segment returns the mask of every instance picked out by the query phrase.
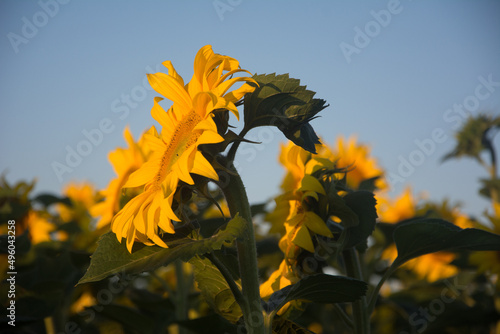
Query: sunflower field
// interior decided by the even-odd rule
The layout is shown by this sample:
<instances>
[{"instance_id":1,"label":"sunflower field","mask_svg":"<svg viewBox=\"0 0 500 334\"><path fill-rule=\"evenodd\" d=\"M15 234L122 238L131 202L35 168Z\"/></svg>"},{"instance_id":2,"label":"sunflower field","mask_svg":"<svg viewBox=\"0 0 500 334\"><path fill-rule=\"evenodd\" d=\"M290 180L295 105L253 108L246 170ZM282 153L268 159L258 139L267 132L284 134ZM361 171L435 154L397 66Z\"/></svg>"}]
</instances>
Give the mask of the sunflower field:
<instances>
[{"instance_id":1,"label":"sunflower field","mask_svg":"<svg viewBox=\"0 0 500 334\"><path fill-rule=\"evenodd\" d=\"M329 105L297 79L285 74L254 74L232 57L216 54L208 44L194 56L194 76L187 82L169 61L164 61L165 72L148 74L147 80L156 93L150 115L161 127L152 126L141 134L132 134L128 127L123 129L124 144L107 155L116 175L103 190L87 182L66 184L63 194L33 194L34 180L8 181L5 174L0 180L1 258L2 333L177 333L181 334L208 333L329 333L382 334L401 333L500 333L500 182L493 136L500 127L500 118L485 113L469 118L456 133L455 149L443 158L449 169L463 157L472 158L485 168L489 176L477 184L478 196L486 196L492 205L479 217L469 216L449 200L431 201L407 187L400 195L391 193L389 176L370 153L370 145L358 142L356 137L339 136L334 143L324 142L309 123ZM275 127L285 142L276 158L284 169L278 194L263 194L261 203L249 203L243 182L234 163L240 143L260 144L245 137L256 127ZM164 98L174 103L167 110L162 106ZM243 126L235 133L234 120Z\"/></svg>"}]
</instances>

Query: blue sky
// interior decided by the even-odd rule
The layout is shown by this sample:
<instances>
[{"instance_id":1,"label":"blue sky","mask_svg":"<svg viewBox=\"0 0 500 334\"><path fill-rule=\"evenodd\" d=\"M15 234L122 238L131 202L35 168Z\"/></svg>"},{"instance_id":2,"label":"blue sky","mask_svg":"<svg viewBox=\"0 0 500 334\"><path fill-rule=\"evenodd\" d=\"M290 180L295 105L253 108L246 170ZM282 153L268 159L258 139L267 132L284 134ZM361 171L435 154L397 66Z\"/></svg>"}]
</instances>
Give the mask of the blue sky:
<instances>
[{"instance_id":1,"label":"blue sky","mask_svg":"<svg viewBox=\"0 0 500 334\"><path fill-rule=\"evenodd\" d=\"M454 147L453 132L467 114L474 114L484 111L498 116L500 109L500 1L367 1L361 2L319 1L258 1L238 0L192 1L78 1L59 0L21 1L5 0L0 3L0 127L0 172L5 172L9 181L38 178L36 192L49 191L60 192L66 182L88 180L103 188L114 175L107 159L108 152L125 144L122 135L125 126L129 125L135 137L155 123L149 114L155 94L145 82L145 73L162 71L161 62L171 60L179 73L187 80L191 77L194 56L200 47L211 43L215 52L236 57L244 68L256 73L290 73L331 105L311 124L326 143L332 144L338 135L357 135L360 141L371 145L373 154L388 172L402 177L394 185L393 195L397 195L407 184L412 184L415 194L427 191L431 199L448 198L453 201L462 201L466 212L479 214L488 204L477 196L478 178L487 176L485 172L472 161L466 159L440 164L440 158ZM245 146L237 161L252 202L261 202L277 194L283 171L276 161L280 143L286 139L280 134L266 127L249 132L249 138L264 142L259 146ZM54 162L64 163L69 150L76 150L87 134L100 127L104 131L72 170L58 177L53 169ZM495 144L500 147L498 135Z\"/></svg>"}]
</instances>

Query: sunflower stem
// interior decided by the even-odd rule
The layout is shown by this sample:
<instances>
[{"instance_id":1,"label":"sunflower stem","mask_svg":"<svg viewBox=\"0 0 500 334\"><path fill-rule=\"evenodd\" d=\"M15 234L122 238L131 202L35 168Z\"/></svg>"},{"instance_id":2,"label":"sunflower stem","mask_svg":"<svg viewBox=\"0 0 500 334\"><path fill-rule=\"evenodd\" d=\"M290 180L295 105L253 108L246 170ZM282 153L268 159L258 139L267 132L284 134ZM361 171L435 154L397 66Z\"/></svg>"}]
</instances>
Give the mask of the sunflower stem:
<instances>
[{"instance_id":1,"label":"sunflower stem","mask_svg":"<svg viewBox=\"0 0 500 334\"><path fill-rule=\"evenodd\" d=\"M366 296L362 296L361 298L353 303L353 307L354 327L356 334L370 334L370 315L368 312L368 305L367 301ZM362 272L358 254L356 250L351 248L343 252L343 256L348 276L361 280L363 280Z\"/></svg>"},{"instance_id":2,"label":"sunflower stem","mask_svg":"<svg viewBox=\"0 0 500 334\"><path fill-rule=\"evenodd\" d=\"M179 260L175 261L175 269L177 285L176 304L176 316L178 321L188 320L188 313L189 307L188 303L189 287L186 283L187 283L187 279L184 272L183 262ZM181 326L179 326L179 334L187 334L191 332Z\"/></svg>"},{"instance_id":3,"label":"sunflower stem","mask_svg":"<svg viewBox=\"0 0 500 334\"><path fill-rule=\"evenodd\" d=\"M262 305L261 302L259 285L256 246L251 211L244 185L239 175L231 162L226 160L225 165L232 171L231 175L228 173L224 174L218 184L225 196L232 218L238 214L246 221L246 232L243 240L237 240L236 243L242 287L242 292L245 299L243 311L247 333L260 334L264 334L265 330Z\"/></svg>"}]
</instances>

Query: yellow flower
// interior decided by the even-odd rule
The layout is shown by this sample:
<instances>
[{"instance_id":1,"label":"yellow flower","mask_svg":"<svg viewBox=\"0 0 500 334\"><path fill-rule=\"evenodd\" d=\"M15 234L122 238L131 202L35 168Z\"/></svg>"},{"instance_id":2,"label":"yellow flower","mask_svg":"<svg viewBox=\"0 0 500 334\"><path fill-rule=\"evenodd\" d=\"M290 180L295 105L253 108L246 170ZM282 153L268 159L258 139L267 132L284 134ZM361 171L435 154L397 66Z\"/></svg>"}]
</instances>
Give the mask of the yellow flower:
<instances>
[{"instance_id":1,"label":"yellow flower","mask_svg":"<svg viewBox=\"0 0 500 334\"><path fill-rule=\"evenodd\" d=\"M163 62L169 73L148 74L148 80L155 91L173 101L172 107L166 112L158 103L164 99L156 96L151 114L162 127L161 135L154 133L145 135L146 144L150 146L152 151L150 156L140 168L129 176L124 188L144 186L144 192L129 201L113 218L111 226L119 241L126 237L127 249L131 251L135 238L147 245L157 244L162 247L167 247L160 237L163 232L174 233L173 221L180 221L172 207L173 197L180 181L193 186L194 182L191 174L197 174L218 181L217 173L210 163L198 149L200 145L219 143L225 139L218 133L217 126L213 119L213 112L219 109L230 110L239 118L235 103L247 93L255 89L247 84L230 92L227 91L237 82L256 82L252 79L245 77L229 78L235 74L246 70L240 69L238 61L230 57L214 54L211 47L207 45L199 50L195 58L193 79L185 86L183 79L175 70L170 61Z\"/></svg>"},{"instance_id":2,"label":"yellow flower","mask_svg":"<svg viewBox=\"0 0 500 334\"><path fill-rule=\"evenodd\" d=\"M414 272L420 279L426 279L430 282L455 275L458 271L456 267L450 264L455 258L455 254L447 252L438 252L424 255L413 259L405 263L404 267ZM408 187L399 197L393 200L379 194L377 198L378 203L377 208L378 214L382 222L387 223L394 223L415 217L417 212L415 199L412 195L411 188ZM440 212L443 217L461 228L468 228L473 226L468 217L459 211L457 207L445 212ZM391 245L382 253L382 258L389 260L391 262L395 260L397 256L397 250L395 245Z\"/></svg>"},{"instance_id":3,"label":"yellow flower","mask_svg":"<svg viewBox=\"0 0 500 334\"><path fill-rule=\"evenodd\" d=\"M96 298L88 291L84 291L76 301L74 301L70 308L70 312L73 314L77 314L94 305L97 303Z\"/></svg>"},{"instance_id":4,"label":"yellow flower","mask_svg":"<svg viewBox=\"0 0 500 334\"><path fill-rule=\"evenodd\" d=\"M92 184L87 182L77 183L71 182L65 186L62 193L71 200L72 206L70 207L63 204L58 204L56 208L63 222L77 221L81 227L89 227L91 220L88 211L97 201L97 194L96 190Z\"/></svg>"},{"instance_id":5,"label":"yellow flower","mask_svg":"<svg viewBox=\"0 0 500 334\"><path fill-rule=\"evenodd\" d=\"M306 211L298 201L293 201L294 209L290 217L285 223L286 233L280 241L279 246L287 258L296 258L299 250L297 247L304 249L314 254L315 251L311 235L317 234L332 238L333 235L326 225L324 220L312 211Z\"/></svg>"},{"instance_id":6,"label":"yellow flower","mask_svg":"<svg viewBox=\"0 0 500 334\"><path fill-rule=\"evenodd\" d=\"M415 217L416 211L416 203L414 197L413 197L411 188L407 187L404 191L399 197L392 201L385 193L378 192L376 196L377 200L377 204L376 207L378 216L380 221L386 223L397 223L397 222Z\"/></svg>"},{"instance_id":7,"label":"yellow flower","mask_svg":"<svg viewBox=\"0 0 500 334\"><path fill-rule=\"evenodd\" d=\"M44 218L39 214L34 211L30 211L25 219L25 223L29 230L29 236L30 234L32 244L37 244L43 242L52 241L51 234L55 229L55 225L51 223Z\"/></svg>"},{"instance_id":8,"label":"yellow flower","mask_svg":"<svg viewBox=\"0 0 500 334\"><path fill-rule=\"evenodd\" d=\"M285 226L285 234L280 242L280 247L287 258L295 258L301 248L314 253L314 247L311 235L318 234L329 237L334 237L326 225L323 219L304 205L307 201L318 200L320 195L326 196L326 192L320 182L310 174L321 168L333 168L335 164L331 161L321 157L313 159L311 154L300 147L289 142L287 146L281 145L280 163L286 168L287 172L281 186L285 193L275 198L276 205L275 210L266 216L266 219L272 223L271 233L282 232Z\"/></svg>"},{"instance_id":9,"label":"yellow flower","mask_svg":"<svg viewBox=\"0 0 500 334\"><path fill-rule=\"evenodd\" d=\"M285 258L281 263L278 269L271 274L267 281L263 282L260 286L260 294L262 299L267 300L274 292L279 290L285 287L298 282L299 278L295 273L291 266L290 267ZM278 315L282 315L292 304L300 308L300 302L289 302L282 307L278 312Z\"/></svg>"},{"instance_id":10,"label":"yellow flower","mask_svg":"<svg viewBox=\"0 0 500 334\"><path fill-rule=\"evenodd\" d=\"M362 181L375 177L383 175L383 170L379 167L375 158L370 156L370 148L363 144L358 144L356 137L350 137L347 141L343 136L339 136L336 142L336 146L332 149L330 154L334 156L338 168L348 168L347 179L347 183L351 188L356 189L358 188ZM386 182L380 177L374 184L380 189L388 188ZM324 153L319 152L322 156Z\"/></svg>"},{"instance_id":11,"label":"yellow flower","mask_svg":"<svg viewBox=\"0 0 500 334\"><path fill-rule=\"evenodd\" d=\"M297 283L299 279L291 269L289 265L286 262L286 260L283 260L280 265L278 270L274 271L266 282L262 283L260 287L260 291L261 297L265 300L271 296L271 294L289 285Z\"/></svg>"},{"instance_id":12,"label":"yellow flower","mask_svg":"<svg viewBox=\"0 0 500 334\"><path fill-rule=\"evenodd\" d=\"M99 193L104 197L103 201L96 204L89 209L92 216L100 218L97 224L97 228L101 228L109 224L114 216L120 209L120 202L122 198L122 188L131 174L138 169L146 160L150 152L150 148L145 144L144 135L140 138L138 142L135 142L131 133L127 126L124 131L124 138L128 144L128 148L119 148L109 153L108 158L113 167L117 177L108 184L107 188ZM152 128L146 133L154 133ZM138 195L137 191L134 195Z\"/></svg>"},{"instance_id":13,"label":"yellow flower","mask_svg":"<svg viewBox=\"0 0 500 334\"><path fill-rule=\"evenodd\" d=\"M279 158L280 163L285 167L287 172L281 185L281 189L286 192L291 191L295 191L300 185L300 180L304 177L305 173L305 166L307 162L311 159L311 153L305 150L289 141L287 145L281 144L281 150Z\"/></svg>"}]
</instances>

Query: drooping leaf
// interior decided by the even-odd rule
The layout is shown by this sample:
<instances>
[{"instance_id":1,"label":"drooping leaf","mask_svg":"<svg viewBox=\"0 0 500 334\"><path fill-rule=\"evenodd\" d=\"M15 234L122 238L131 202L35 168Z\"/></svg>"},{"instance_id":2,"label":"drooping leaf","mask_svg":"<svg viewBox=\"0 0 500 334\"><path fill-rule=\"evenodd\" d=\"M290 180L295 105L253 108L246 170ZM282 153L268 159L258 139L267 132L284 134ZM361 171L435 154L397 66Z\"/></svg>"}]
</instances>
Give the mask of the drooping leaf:
<instances>
[{"instance_id":1,"label":"drooping leaf","mask_svg":"<svg viewBox=\"0 0 500 334\"><path fill-rule=\"evenodd\" d=\"M473 228L463 229L449 222L439 219L421 219L408 222L400 225L394 231L393 237L398 252L398 256L394 262L393 266L397 266L413 258L430 253L441 251L476 250L491 251L500 250L500 236L486 231Z\"/></svg>"},{"instance_id":2,"label":"drooping leaf","mask_svg":"<svg viewBox=\"0 0 500 334\"><path fill-rule=\"evenodd\" d=\"M102 236L98 242L97 248L92 256L90 265L87 271L78 284L97 281L120 272L123 273L134 274L142 272L149 271L168 264L178 259L183 261L187 261L196 255L201 255L216 250L220 249L224 246L230 246L235 240L243 235L245 228L245 223L243 218L237 216L227 224L225 229L221 230L215 235L209 238L198 240L187 238L178 239L167 243L170 248L162 248L158 246L143 246L138 249L134 248L132 253L129 253L124 242L119 244L114 233L110 232Z\"/></svg>"},{"instance_id":3,"label":"drooping leaf","mask_svg":"<svg viewBox=\"0 0 500 334\"><path fill-rule=\"evenodd\" d=\"M243 314L233 295L230 288L225 279L215 265L207 258L201 258L197 256L192 258L189 262L194 268L194 278L204 298L214 311L226 319L235 324ZM239 280L235 283L241 288L241 284Z\"/></svg>"},{"instance_id":4,"label":"drooping leaf","mask_svg":"<svg viewBox=\"0 0 500 334\"><path fill-rule=\"evenodd\" d=\"M288 302L295 300L304 300L319 303L329 303L352 302L357 300L366 294L367 286L365 282L351 278L342 276L335 276L323 274L317 274L315 275L307 276L295 284L288 286L273 293L265 306L265 310L268 312L279 309Z\"/></svg>"},{"instance_id":5,"label":"drooping leaf","mask_svg":"<svg viewBox=\"0 0 500 334\"><path fill-rule=\"evenodd\" d=\"M253 92L245 96L244 111L244 129L247 131L253 128L261 126L275 126L279 128L285 136L299 146L313 153L316 153L315 144L319 143L319 139L310 125L309 121L315 118L316 114L327 107L325 100L314 98L315 92L306 89L306 86L301 86L298 79L289 78L288 74L277 75L274 73L270 74L253 75L253 79L260 85Z\"/></svg>"}]
</instances>

